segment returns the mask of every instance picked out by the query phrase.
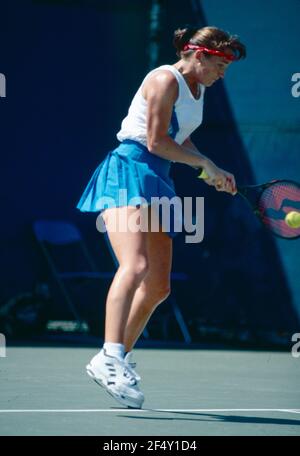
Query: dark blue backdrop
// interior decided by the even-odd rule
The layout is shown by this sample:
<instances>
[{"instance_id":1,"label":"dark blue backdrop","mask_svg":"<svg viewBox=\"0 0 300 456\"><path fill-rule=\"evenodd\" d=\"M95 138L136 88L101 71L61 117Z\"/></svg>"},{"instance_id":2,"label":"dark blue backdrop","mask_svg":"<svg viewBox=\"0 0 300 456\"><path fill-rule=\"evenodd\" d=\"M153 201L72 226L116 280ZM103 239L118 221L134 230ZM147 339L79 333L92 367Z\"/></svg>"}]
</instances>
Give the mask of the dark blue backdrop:
<instances>
[{"instance_id":1,"label":"dark blue backdrop","mask_svg":"<svg viewBox=\"0 0 300 456\"><path fill-rule=\"evenodd\" d=\"M9 1L1 3L1 51L0 72L6 75L7 97L0 99L2 176L1 181L2 220L1 227L1 286L0 305L19 291L32 289L39 275L39 259L31 228L32 222L39 218L65 218L76 222L83 232L98 264L104 269L110 269L112 264L101 235L95 230L95 215L82 215L75 210L75 205L91 173L102 158L117 142L115 135L126 112L131 99L148 68L149 21L150 1L114 1L109 2L85 1ZM199 317L225 325L236 325L243 321L253 328L276 329L297 329L298 320L292 305L292 298L274 240L265 233L241 201L216 192L196 180L194 171L184 166L175 165L172 171L180 196L205 195L205 239L200 245L186 245L182 235L176 239L174 247L174 269L187 272L191 278L189 286L177 292L179 300L188 318ZM236 173L240 182L252 183L254 178L223 84L219 83L206 92L204 124L193 137L198 146L220 165ZM162 5L159 64L175 62L176 58L172 45L172 32L179 25L194 21L195 15L190 2L176 2L165 0ZM197 18L198 25L205 25L205 18L200 11Z\"/></svg>"}]
</instances>

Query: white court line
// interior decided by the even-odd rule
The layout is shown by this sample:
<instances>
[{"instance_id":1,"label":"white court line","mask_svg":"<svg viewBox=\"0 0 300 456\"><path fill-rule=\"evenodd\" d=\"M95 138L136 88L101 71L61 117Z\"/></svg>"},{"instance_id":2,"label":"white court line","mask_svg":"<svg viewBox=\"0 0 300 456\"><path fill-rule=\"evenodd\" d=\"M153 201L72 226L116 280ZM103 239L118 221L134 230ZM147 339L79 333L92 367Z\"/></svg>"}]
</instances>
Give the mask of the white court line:
<instances>
[{"instance_id":1,"label":"white court line","mask_svg":"<svg viewBox=\"0 0 300 456\"><path fill-rule=\"evenodd\" d=\"M3 413L107 413L105 412L114 413L118 413L122 412L131 413L167 412L172 413L181 413L204 412L272 412L295 413L300 413L300 409L257 409L252 408L234 409L147 409L116 408L112 409L0 409L0 414Z\"/></svg>"}]
</instances>

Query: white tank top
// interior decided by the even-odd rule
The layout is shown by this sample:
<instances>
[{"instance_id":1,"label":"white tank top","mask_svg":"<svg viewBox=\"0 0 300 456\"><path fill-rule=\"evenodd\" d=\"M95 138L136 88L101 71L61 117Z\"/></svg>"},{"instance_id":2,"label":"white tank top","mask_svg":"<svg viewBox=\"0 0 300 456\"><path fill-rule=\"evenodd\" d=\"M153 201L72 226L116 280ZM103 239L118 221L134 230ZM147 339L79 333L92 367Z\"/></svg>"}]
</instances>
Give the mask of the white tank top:
<instances>
[{"instance_id":1,"label":"white tank top","mask_svg":"<svg viewBox=\"0 0 300 456\"><path fill-rule=\"evenodd\" d=\"M138 141L147 147L147 134L146 121L147 103L142 94L143 85L149 76L156 71L161 70L168 70L172 72L176 78L179 88L178 97L174 105L168 133L180 146L202 122L203 116L203 106L205 86L200 83L201 95L199 99L195 99L190 90L182 74L172 65L163 65L151 71L147 74L132 101L127 116L122 120L121 129L117 134L117 139L121 142L127 139Z\"/></svg>"}]
</instances>

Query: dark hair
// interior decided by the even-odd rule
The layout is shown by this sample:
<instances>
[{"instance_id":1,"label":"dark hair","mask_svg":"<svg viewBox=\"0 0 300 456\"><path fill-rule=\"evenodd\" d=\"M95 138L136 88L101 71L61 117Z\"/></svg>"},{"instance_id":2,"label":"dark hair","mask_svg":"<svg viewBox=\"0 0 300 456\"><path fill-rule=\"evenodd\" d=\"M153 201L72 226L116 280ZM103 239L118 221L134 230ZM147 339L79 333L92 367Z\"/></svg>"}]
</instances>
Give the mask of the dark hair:
<instances>
[{"instance_id":1,"label":"dark hair","mask_svg":"<svg viewBox=\"0 0 300 456\"><path fill-rule=\"evenodd\" d=\"M176 53L178 57L182 58L190 56L195 51L191 50L182 51L187 42L195 45L207 47L209 49L224 51L229 48L233 51L236 56L236 61L246 57L246 46L240 42L238 35L232 35L216 27L209 26L198 29L198 28L188 26L184 28L175 30L174 34L173 43L177 51Z\"/></svg>"}]
</instances>

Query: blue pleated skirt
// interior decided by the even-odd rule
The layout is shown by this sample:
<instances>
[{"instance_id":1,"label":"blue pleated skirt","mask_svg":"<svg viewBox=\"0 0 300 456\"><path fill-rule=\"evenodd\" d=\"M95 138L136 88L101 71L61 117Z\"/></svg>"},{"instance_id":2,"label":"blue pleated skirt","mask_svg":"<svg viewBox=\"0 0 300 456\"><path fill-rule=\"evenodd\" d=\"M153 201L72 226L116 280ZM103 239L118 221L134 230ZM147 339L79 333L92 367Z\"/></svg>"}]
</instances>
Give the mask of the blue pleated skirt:
<instances>
[{"instance_id":1,"label":"blue pleated skirt","mask_svg":"<svg viewBox=\"0 0 300 456\"><path fill-rule=\"evenodd\" d=\"M125 140L115 149L109 152L105 159L98 166L83 193L77 206L78 209L83 212L100 212L107 208L134 205L136 206L146 204L150 205L152 197L166 197L170 199L176 196L173 180L169 176L171 162L149 152L145 146L135 141L129 140ZM177 234L173 231L171 223L171 227L167 234L172 237Z\"/></svg>"}]
</instances>

